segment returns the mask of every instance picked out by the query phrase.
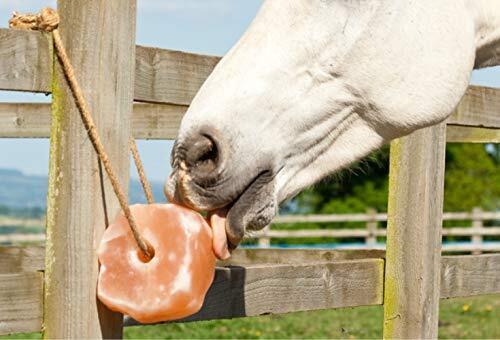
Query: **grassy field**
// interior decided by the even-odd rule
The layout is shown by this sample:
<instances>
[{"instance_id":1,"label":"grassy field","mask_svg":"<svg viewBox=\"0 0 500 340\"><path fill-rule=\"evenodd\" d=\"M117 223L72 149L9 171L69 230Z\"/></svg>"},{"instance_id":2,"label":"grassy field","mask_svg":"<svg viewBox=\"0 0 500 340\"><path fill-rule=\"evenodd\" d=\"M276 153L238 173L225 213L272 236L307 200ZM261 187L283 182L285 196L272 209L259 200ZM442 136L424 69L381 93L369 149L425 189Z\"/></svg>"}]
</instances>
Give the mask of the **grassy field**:
<instances>
[{"instance_id":1,"label":"grassy field","mask_svg":"<svg viewBox=\"0 0 500 340\"><path fill-rule=\"evenodd\" d=\"M372 338L380 338L382 334L382 324L383 310L379 306L336 310L297 313L278 316L267 316L239 319L214 321L185 324L173 324L154 326L130 327L125 330L125 337L131 339L138 339L219 338L240 338L244 339L259 338L341 338L351 339ZM442 301L441 305L439 335L440 338L500 338L500 295ZM2 339L41 338L39 333L2 337Z\"/></svg>"}]
</instances>

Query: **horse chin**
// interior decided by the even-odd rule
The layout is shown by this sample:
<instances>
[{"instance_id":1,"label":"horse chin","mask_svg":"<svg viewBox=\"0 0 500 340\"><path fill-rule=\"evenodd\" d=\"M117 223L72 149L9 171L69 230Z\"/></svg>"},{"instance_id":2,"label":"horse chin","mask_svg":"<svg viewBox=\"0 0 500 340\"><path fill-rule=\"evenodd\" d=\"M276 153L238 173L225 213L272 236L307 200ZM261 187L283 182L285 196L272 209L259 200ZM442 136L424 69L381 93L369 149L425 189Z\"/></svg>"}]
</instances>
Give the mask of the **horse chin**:
<instances>
[{"instance_id":1,"label":"horse chin","mask_svg":"<svg viewBox=\"0 0 500 340\"><path fill-rule=\"evenodd\" d=\"M252 182L252 184L227 208L226 231L229 247L235 249L242 240L246 233L263 229L265 227L270 224L276 213L278 204L275 197L274 186L274 181L265 174L262 174Z\"/></svg>"},{"instance_id":2,"label":"horse chin","mask_svg":"<svg viewBox=\"0 0 500 340\"><path fill-rule=\"evenodd\" d=\"M272 171L263 171L254 178L242 189L238 195L225 195L223 191L217 193L217 198L210 203L209 196L197 194L197 188L193 187L193 183L185 176L176 172L170 177L165 186L165 194L170 202L179 204L200 212L205 211L210 215L216 214L222 219L225 224L225 229L229 247L232 249L236 248L241 242L246 233L262 229L268 225L276 214L278 204L277 203L275 189L275 177ZM234 197L229 201L221 202L219 197Z\"/></svg>"}]
</instances>

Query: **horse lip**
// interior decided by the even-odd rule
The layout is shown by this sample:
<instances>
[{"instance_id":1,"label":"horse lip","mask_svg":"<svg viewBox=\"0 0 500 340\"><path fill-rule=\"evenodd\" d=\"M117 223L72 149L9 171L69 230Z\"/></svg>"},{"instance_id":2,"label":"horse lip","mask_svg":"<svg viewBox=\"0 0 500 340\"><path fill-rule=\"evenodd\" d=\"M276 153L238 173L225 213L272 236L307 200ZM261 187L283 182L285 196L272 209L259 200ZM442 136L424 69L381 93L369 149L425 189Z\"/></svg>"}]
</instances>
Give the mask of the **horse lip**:
<instances>
[{"instance_id":1,"label":"horse lip","mask_svg":"<svg viewBox=\"0 0 500 340\"><path fill-rule=\"evenodd\" d=\"M253 227L253 229L260 229L266 226L275 214L275 202L273 199L274 179L274 175L270 169L259 173L246 187L237 198L227 205L226 224L226 233L228 237L228 243L231 250L237 247L249 227ZM268 209L272 209L272 217Z\"/></svg>"}]
</instances>

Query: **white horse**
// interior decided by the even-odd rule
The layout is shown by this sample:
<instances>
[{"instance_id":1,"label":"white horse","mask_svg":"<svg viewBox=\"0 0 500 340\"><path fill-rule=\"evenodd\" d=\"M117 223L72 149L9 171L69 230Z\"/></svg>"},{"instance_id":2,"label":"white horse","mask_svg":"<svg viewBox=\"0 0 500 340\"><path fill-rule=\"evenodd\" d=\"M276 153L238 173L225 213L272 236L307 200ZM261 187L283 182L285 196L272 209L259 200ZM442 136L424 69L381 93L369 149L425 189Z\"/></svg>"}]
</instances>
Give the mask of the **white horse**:
<instances>
[{"instance_id":1,"label":"white horse","mask_svg":"<svg viewBox=\"0 0 500 340\"><path fill-rule=\"evenodd\" d=\"M231 248L237 246L247 230L260 229L270 223L280 203L292 197L306 187L359 159L393 139L445 120L464 95L473 69L500 64L500 0L267 0L248 30L236 45L223 59L198 93L183 120L172 156L173 173L167 182L165 190L170 199L198 210L211 211L215 251L221 259L228 256L226 236Z\"/></svg>"}]
</instances>

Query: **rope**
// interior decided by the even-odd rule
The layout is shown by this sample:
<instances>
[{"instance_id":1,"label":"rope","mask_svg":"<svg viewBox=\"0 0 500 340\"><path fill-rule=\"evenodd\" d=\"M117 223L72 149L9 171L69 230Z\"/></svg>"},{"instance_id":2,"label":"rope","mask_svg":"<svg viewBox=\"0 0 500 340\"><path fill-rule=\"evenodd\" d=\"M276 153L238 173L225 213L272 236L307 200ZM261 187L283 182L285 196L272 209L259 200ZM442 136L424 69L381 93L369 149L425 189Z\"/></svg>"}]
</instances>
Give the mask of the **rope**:
<instances>
[{"instance_id":1,"label":"rope","mask_svg":"<svg viewBox=\"0 0 500 340\"><path fill-rule=\"evenodd\" d=\"M150 184L146 177L143 165L141 161L135 140L131 137L130 144L130 148L139 177L147 200L148 204L153 204L154 200Z\"/></svg>"},{"instance_id":2,"label":"rope","mask_svg":"<svg viewBox=\"0 0 500 340\"><path fill-rule=\"evenodd\" d=\"M57 12L50 8L45 8L40 13L35 15L31 14L24 15L14 12L12 17L9 21L9 27L14 29L37 30L45 32L52 32L55 49L70 88L74 97L82 119L94 148L100 159L107 173L115 194L118 200L131 229L133 235L139 247L149 260L154 256L154 249L151 248L139 232L134 218L128 205L127 198L119 183L118 179L98 134L96 127L86 102L63 44L61 36L58 29L59 21L59 16ZM131 140L130 144L136 165L149 203L152 203L152 196L150 187L145 176L143 167L138 154L135 141Z\"/></svg>"}]
</instances>

